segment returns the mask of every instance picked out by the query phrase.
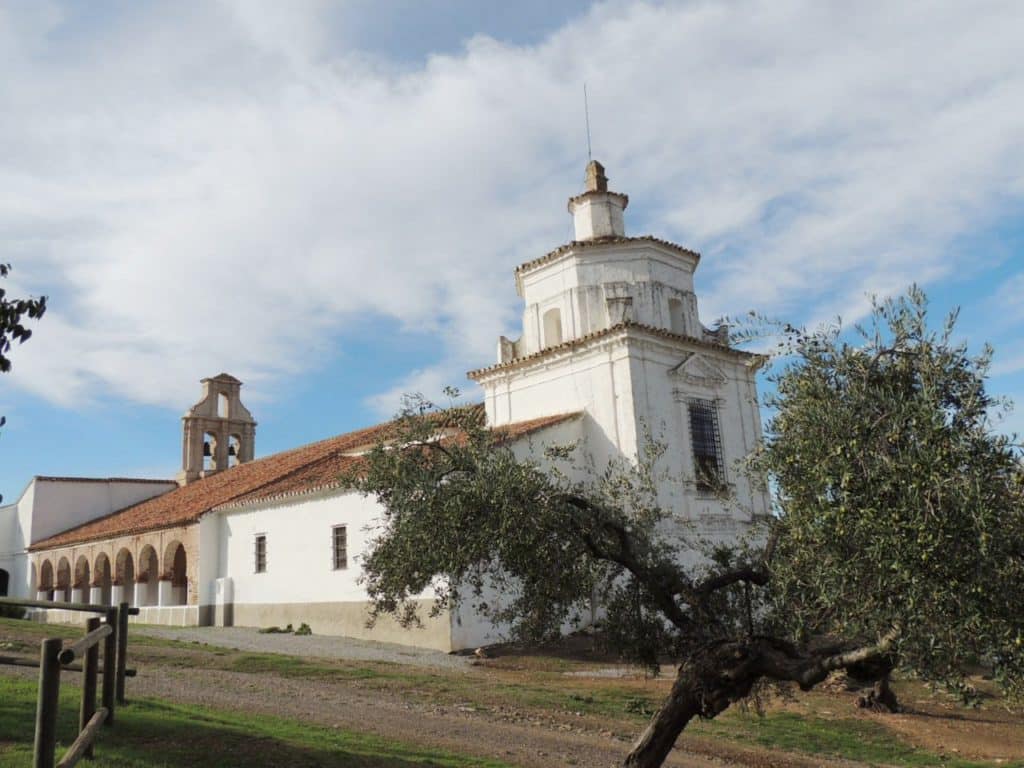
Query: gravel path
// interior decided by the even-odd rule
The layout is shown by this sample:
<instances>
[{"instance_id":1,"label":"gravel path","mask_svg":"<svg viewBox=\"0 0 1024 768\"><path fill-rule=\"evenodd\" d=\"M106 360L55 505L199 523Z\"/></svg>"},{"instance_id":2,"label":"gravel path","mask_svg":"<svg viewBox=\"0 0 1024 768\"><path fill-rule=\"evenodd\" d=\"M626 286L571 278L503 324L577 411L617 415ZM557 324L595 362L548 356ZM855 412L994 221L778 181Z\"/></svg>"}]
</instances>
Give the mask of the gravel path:
<instances>
[{"instance_id":1,"label":"gravel path","mask_svg":"<svg viewBox=\"0 0 1024 768\"><path fill-rule=\"evenodd\" d=\"M130 632L189 643L199 643L236 650L273 653L307 657L359 661L379 661L446 670L469 669L471 657L454 655L434 650L414 648L402 645L323 635L299 636L281 633L262 634L255 628L233 627L197 627L175 628L133 624Z\"/></svg>"}]
</instances>

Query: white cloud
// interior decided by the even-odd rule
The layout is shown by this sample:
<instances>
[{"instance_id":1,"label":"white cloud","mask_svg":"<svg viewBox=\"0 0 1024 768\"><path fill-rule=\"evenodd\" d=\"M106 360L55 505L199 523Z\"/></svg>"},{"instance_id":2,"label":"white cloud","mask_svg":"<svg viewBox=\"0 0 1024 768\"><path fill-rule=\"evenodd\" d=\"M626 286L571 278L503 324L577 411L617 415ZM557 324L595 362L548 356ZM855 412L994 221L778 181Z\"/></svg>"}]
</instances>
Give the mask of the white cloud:
<instances>
[{"instance_id":1,"label":"white cloud","mask_svg":"<svg viewBox=\"0 0 1024 768\"><path fill-rule=\"evenodd\" d=\"M847 4L769 0L732 4L605 4L535 46L515 47L479 36L458 55L434 55L419 69L390 70L331 44L326 4L181 3L132 7L113 23L76 31L60 7L38 3L0 11L0 196L0 236L22 287L55 295L44 332L19 351L13 383L64 404L79 404L105 389L135 400L179 407L191 400L196 378L227 369L267 396L285 374L301 373L352 318L380 315L442 339L442 358L375 399L374 406L389 414L395 392L460 380L463 369L490 362L498 333L516 333L518 313L510 267L568 239L564 199L577 190L582 173L581 82L590 85L596 156L606 163L614 187L631 195L629 228L675 238L706 253L698 278L705 318L752 308L816 318L863 308L863 293L899 290L907 282L939 279L971 256L948 251L952 239L984 225L1024 198L1024 74L1018 62L1024 6L1016 2Z\"/></svg>"}]
</instances>

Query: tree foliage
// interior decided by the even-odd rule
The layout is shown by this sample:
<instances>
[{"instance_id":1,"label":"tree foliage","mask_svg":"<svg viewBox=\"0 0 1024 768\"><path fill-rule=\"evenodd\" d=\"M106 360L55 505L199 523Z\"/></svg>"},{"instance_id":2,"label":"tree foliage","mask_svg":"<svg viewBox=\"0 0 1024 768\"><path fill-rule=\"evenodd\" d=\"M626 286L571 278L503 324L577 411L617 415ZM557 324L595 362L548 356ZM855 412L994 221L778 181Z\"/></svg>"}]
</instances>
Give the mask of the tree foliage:
<instances>
[{"instance_id":1,"label":"tree foliage","mask_svg":"<svg viewBox=\"0 0 1024 768\"><path fill-rule=\"evenodd\" d=\"M32 330L23 326L23 319L37 320L42 317L46 309L47 297L13 299L8 297L5 288L0 287L0 373L10 372L12 365L9 356L12 342L24 343L32 334ZM0 263L0 279L7 277L11 269L10 264ZM6 417L0 415L0 428L6 423Z\"/></svg>"},{"instance_id":2,"label":"tree foliage","mask_svg":"<svg viewBox=\"0 0 1024 768\"><path fill-rule=\"evenodd\" d=\"M776 515L748 541L708 549L695 532L657 502L658 464L663 448L652 440L638 460L622 459L596 473L572 446L555 446L540 455L505 431L485 429L475 408L440 409L414 397L351 483L380 501L385 512L365 564L366 584L376 613L390 613L407 623L417 621L417 597L432 586L436 612L467 603L523 638L548 638L590 611L592 598L605 610L606 635L624 654L650 665L669 658L678 666L672 691L625 761L626 766L660 766L684 726L695 717L714 717L765 680L792 681L807 690L836 669L884 682L897 662L931 679L956 684L968 661L984 660L998 665L1003 681L1012 686L1021 681L1022 598L1024 541L1020 455L1008 439L993 432L983 378L989 353L974 359L952 341L952 319L939 334L928 331L923 296L915 289L904 299L879 305L857 343L844 342L837 327L810 334L782 325L782 348L791 357L777 375L766 442L749 466L777 490Z\"/></svg>"},{"instance_id":3,"label":"tree foliage","mask_svg":"<svg viewBox=\"0 0 1024 768\"><path fill-rule=\"evenodd\" d=\"M30 338L32 331L23 325L23 319L40 319L46 311L46 297L13 299L8 297L4 288L0 288L0 373L10 372L11 366L9 355L12 342L22 343ZM0 278L6 278L11 270L10 264L0 264Z\"/></svg>"},{"instance_id":4,"label":"tree foliage","mask_svg":"<svg viewBox=\"0 0 1024 768\"><path fill-rule=\"evenodd\" d=\"M925 295L913 287L906 297L875 304L870 327L856 329L850 342L842 339L838 326L810 336L791 329L788 340L798 354L773 378L777 390L767 399L775 414L767 424L767 445L756 465L774 479L778 492L777 552L772 564L772 596L777 622L794 640L823 635L872 637L892 626L901 627L898 662L921 676L965 691L962 675L971 662L990 662L1006 685L1021 685L1024 583L1024 491L1020 452L1012 438L994 431L992 418L1007 406L984 390L991 349L973 358L954 338L955 312L937 332L928 328Z\"/></svg>"}]
</instances>

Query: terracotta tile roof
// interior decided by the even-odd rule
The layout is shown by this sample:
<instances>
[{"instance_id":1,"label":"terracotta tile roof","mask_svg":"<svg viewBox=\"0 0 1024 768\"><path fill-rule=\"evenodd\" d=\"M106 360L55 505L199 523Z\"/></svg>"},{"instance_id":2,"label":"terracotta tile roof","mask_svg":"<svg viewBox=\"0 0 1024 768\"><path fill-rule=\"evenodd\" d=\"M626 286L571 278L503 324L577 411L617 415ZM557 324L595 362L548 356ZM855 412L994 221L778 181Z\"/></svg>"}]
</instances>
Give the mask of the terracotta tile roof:
<instances>
[{"instance_id":1,"label":"terracotta tile roof","mask_svg":"<svg viewBox=\"0 0 1024 768\"><path fill-rule=\"evenodd\" d=\"M511 359L505 362L469 371L466 376L474 381L486 374L516 366L528 361L539 359L557 352L569 350L627 329L636 329L658 337L686 342L687 344L750 359L760 359L759 355L716 343L677 333L658 327L631 321L624 321L604 329L592 332L530 354Z\"/></svg>"},{"instance_id":2,"label":"terracotta tile roof","mask_svg":"<svg viewBox=\"0 0 1024 768\"><path fill-rule=\"evenodd\" d=\"M573 241L551 251L543 256L524 263L515 268L515 273L517 274L553 260L566 252L613 244L621 244L651 242L667 247L679 253L693 258L699 262L700 254L670 241L650 236L625 237L612 236L583 241Z\"/></svg>"},{"instance_id":3,"label":"terracotta tile roof","mask_svg":"<svg viewBox=\"0 0 1024 768\"><path fill-rule=\"evenodd\" d=\"M217 510L228 510L263 502L269 502L344 487L338 478L341 473L356 466L363 460L359 455L339 455L335 454L305 466L290 475L250 493L242 495L216 507ZM505 439L512 440L582 415L580 412L537 418L500 427L495 431ZM477 405L482 419L484 408Z\"/></svg>"},{"instance_id":4,"label":"terracotta tile roof","mask_svg":"<svg viewBox=\"0 0 1024 768\"><path fill-rule=\"evenodd\" d=\"M354 452L368 448L394 428L394 422L387 422L238 465L32 544L30 550L47 549L77 543L133 534L192 523L215 508L308 493L328 487L337 487L339 473L361 459ZM512 439L579 415L564 414L518 423L503 428ZM469 406L481 423L484 416L483 405ZM443 427L450 420L450 414L442 414L439 421Z\"/></svg>"},{"instance_id":5,"label":"terracotta tile roof","mask_svg":"<svg viewBox=\"0 0 1024 768\"><path fill-rule=\"evenodd\" d=\"M44 476L35 476L34 479L38 481L59 482L86 483L110 483L114 482L137 483L145 483L160 484L175 483L173 479L136 478L122 477L97 478L83 477Z\"/></svg>"}]
</instances>

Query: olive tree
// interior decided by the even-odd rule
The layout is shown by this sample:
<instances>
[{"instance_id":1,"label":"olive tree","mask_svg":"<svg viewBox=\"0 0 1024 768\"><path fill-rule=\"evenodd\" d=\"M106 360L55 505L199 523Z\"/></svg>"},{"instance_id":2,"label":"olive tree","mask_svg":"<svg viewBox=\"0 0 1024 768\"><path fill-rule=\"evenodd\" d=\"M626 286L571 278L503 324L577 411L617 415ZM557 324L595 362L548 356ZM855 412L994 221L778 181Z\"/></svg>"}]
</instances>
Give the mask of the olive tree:
<instances>
[{"instance_id":1,"label":"olive tree","mask_svg":"<svg viewBox=\"0 0 1024 768\"><path fill-rule=\"evenodd\" d=\"M1021 684L1024 625L1019 611L1024 583L1024 526L1020 459L1008 439L992 432L983 381L988 355L973 360L951 340L952 325L938 335L927 330L923 296L916 292L877 307L859 343L844 342L837 328L810 334L788 329L782 344L791 357L778 373L764 448L751 459L751 468L776 489L776 512L758 535L732 546L702 547L698 533L679 526L654 492L662 448L654 441L634 460L625 459L589 476L570 471L572 447L553 447L540 456L525 454L506 431L485 429L475 408L438 409L415 397L349 482L380 500L384 515L363 567L374 614L392 614L405 624L418 621L416 597L432 587L436 613L466 602L522 639L552 637L574 616L583 615L596 593L604 609L606 636L628 655L651 665L669 659L677 668L671 691L623 763L627 766L659 767L689 721L718 715L766 681L788 681L808 690L838 669L864 679L885 680L897 664L931 679L957 684L967 662L983 657L998 666L1001 680L1011 687Z\"/></svg>"},{"instance_id":2,"label":"olive tree","mask_svg":"<svg viewBox=\"0 0 1024 768\"><path fill-rule=\"evenodd\" d=\"M5 288L0 287L0 373L10 372L12 364L9 357L12 342L22 343L30 338L33 332L22 323L24 319L38 320L45 313L47 300L45 296L37 298L8 298ZM10 264L0 263L0 278L7 278L11 268ZM6 423L6 418L0 415L0 428Z\"/></svg>"}]
</instances>

